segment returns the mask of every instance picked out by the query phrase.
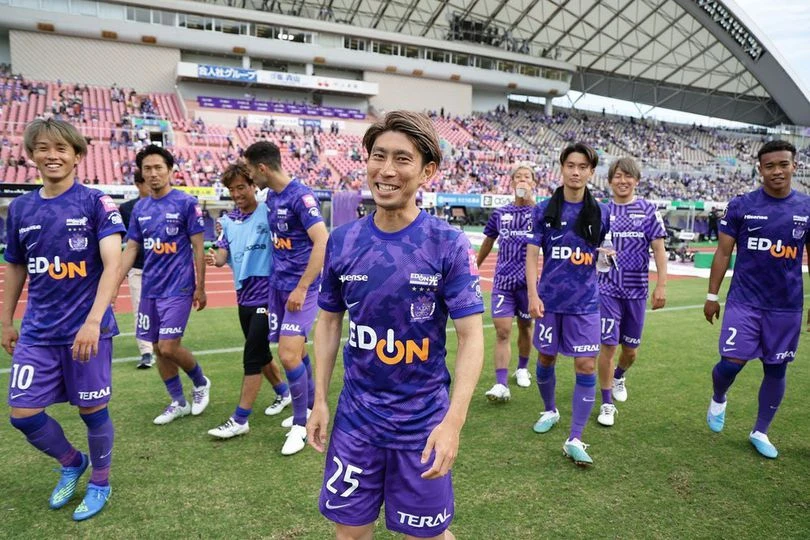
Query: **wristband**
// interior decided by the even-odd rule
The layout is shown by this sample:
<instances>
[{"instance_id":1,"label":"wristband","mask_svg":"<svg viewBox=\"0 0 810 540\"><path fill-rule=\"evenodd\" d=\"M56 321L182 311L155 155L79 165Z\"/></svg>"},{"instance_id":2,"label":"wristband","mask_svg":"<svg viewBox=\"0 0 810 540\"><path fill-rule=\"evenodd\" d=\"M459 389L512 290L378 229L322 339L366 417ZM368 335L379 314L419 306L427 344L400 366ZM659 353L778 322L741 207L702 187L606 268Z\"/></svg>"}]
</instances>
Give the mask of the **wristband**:
<instances>
[{"instance_id":1,"label":"wristband","mask_svg":"<svg viewBox=\"0 0 810 540\"><path fill-rule=\"evenodd\" d=\"M719 301L719 296L716 294L708 293L706 296L706 300L715 302Z\"/></svg>"}]
</instances>

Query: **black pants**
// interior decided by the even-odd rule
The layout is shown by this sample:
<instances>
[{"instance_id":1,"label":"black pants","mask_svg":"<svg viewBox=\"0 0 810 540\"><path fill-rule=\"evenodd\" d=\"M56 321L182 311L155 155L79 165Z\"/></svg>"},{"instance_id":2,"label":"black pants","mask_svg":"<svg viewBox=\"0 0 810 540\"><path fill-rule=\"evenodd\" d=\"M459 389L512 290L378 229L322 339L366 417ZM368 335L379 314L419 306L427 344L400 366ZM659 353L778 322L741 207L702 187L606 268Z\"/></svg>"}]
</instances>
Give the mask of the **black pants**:
<instances>
[{"instance_id":1,"label":"black pants","mask_svg":"<svg viewBox=\"0 0 810 540\"><path fill-rule=\"evenodd\" d=\"M261 374L261 369L273 359L268 340L269 326L267 307L249 307L239 305L238 310L241 327L246 340L243 353L244 376Z\"/></svg>"}]
</instances>

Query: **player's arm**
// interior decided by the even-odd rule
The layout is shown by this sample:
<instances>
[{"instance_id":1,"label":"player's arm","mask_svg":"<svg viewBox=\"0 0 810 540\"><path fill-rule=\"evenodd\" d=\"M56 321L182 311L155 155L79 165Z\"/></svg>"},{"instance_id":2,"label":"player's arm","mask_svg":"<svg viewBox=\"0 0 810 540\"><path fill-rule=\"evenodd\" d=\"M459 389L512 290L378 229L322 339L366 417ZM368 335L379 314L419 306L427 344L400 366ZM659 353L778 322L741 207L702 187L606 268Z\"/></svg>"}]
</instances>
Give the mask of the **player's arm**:
<instances>
[{"instance_id":1,"label":"player's arm","mask_svg":"<svg viewBox=\"0 0 810 540\"><path fill-rule=\"evenodd\" d=\"M544 306L542 301L539 296L537 289L538 271L538 261L540 250L538 246L528 242L526 254L526 283L528 292L529 308L529 313L532 318L541 318L544 314Z\"/></svg>"},{"instance_id":2,"label":"player's arm","mask_svg":"<svg viewBox=\"0 0 810 540\"><path fill-rule=\"evenodd\" d=\"M118 288L120 272L122 267L121 240L120 234L115 233L104 237L99 242L99 249L103 267L103 271L100 278L93 304L85 321L75 337L72 348L73 359L86 362L97 353L100 334L100 325L105 312L109 307Z\"/></svg>"},{"instance_id":3,"label":"player's arm","mask_svg":"<svg viewBox=\"0 0 810 540\"><path fill-rule=\"evenodd\" d=\"M713 319L719 319L720 307L717 296L726 272L729 267L731 258L736 242L735 238L725 233L719 232L718 246L713 258L710 273L707 299L704 305L704 315L707 321L713 324Z\"/></svg>"},{"instance_id":4,"label":"player's arm","mask_svg":"<svg viewBox=\"0 0 810 540\"><path fill-rule=\"evenodd\" d=\"M287 309L291 311L299 311L302 307L304 302L310 285L317 279L321 272L323 267L326 245L328 238L328 232L324 223L320 221L307 228L307 233L313 244L307 266L296 287L289 295L287 305Z\"/></svg>"},{"instance_id":5,"label":"player's arm","mask_svg":"<svg viewBox=\"0 0 810 540\"><path fill-rule=\"evenodd\" d=\"M341 338L344 312L332 312L321 309L319 315L314 336L314 344L316 365L315 374L315 393L313 409L307 424L307 437L309 444L319 452L323 452L327 440L329 417L328 400L328 392L336 360Z\"/></svg>"},{"instance_id":6,"label":"player's arm","mask_svg":"<svg viewBox=\"0 0 810 540\"><path fill-rule=\"evenodd\" d=\"M207 306L207 297L205 291L205 270L204 241L203 232L191 235L190 240L192 246L196 279L195 289L193 297L193 304L199 312Z\"/></svg>"},{"instance_id":7,"label":"player's arm","mask_svg":"<svg viewBox=\"0 0 810 540\"><path fill-rule=\"evenodd\" d=\"M119 287L133 266L137 257L139 249L141 249L140 243L134 240L128 239L122 256L121 265L121 270L118 281Z\"/></svg>"},{"instance_id":8,"label":"player's arm","mask_svg":"<svg viewBox=\"0 0 810 540\"><path fill-rule=\"evenodd\" d=\"M810 309L808 309L808 316L806 325L806 331L810 333ZM805 245L808 258L810 258L810 242L809 242ZM808 275L810 275L810 267L808 270Z\"/></svg>"},{"instance_id":9,"label":"player's arm","mask_svg":"<svg viewBox=\"0 0 810 540\"><path fill-rule=\"evenodd\" d=\"M656 310L664 307L666 303L667 267L667 255L663 238L656 238L651 244L657 271L657 279L655 288L652 297L652 309Z\"/></svg>"},{"instance_id":10,"label":"player's arm","mask_svg":"<svg viewBox=\"0 0 810 540\"><path fill-rule=\"evenodd\" d=\"M225 265L228 259L228 250L224 248L219 247L217 248L211 247L207 253L206 252L205 261L208 266L212 266L221 267Z\"/></svg>"},{"instance_id":11,"label":"player's arm","mask_svg":"<svg viewBox=\"0 0 810 540\"><path fill-rule=\"evenodd\" d=\"M2 329L2 347L9 354L13 354L13 351L19 338L19 334L13 323L13 318L14 312L22 292L27 275L27 268L23 265L6 262L6 267L2 310L0 313L0 326Z\"/></svg>"},{"instance_id":12,"label":"player's arm","mask_svg":"<svg viewBox=\"0 0 810 540\"><path fill-rule=\"evenodd\" d=\"M454 320L458 341L454 382L449 408L441 423L431 432L421 457L422 464L428 462L431 452L435 452L435 458L431 467L420 476L426 479L440 478L449 472L457 456L460 432L466 420L469 404L478 381L483 365L484 337L482 317L479 313Z\"/></svg>"},{"instance_id":13,"label":"player's arm","mask_svg":"<svg viewBox=\"0 0 810 540\"><path fill-rule=\"evenodd\" d=\"M477 265L479 269L491 251L494 245L495 239L486 236L483 241L477 255Z\"/></svg>"}]
</instances>

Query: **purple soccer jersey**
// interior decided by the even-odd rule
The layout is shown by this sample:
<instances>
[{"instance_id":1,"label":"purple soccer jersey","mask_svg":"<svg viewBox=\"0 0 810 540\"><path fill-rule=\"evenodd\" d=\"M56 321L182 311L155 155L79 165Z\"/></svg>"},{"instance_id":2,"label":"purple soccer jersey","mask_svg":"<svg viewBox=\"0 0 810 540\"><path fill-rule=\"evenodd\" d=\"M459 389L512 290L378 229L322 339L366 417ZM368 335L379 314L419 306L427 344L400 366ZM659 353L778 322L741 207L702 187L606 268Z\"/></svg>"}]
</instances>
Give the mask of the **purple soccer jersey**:
<instances>
[{"instance_id":1,"label":"purple soccer jersey","mask_svg":"<svg viewBox=\"0 0 810 540\"><path fill-rule=\"evenodd\" d=\"M20 335L20 343L35 345L58 345L71 344L90 311L96 295L103 268L98 242L109 235L125 233L121 216L111 198L100 191L75 183L66 192L52 199L41 198L40 189L14 199L8 209L7 230L8 243L4 258L10 263L26 266L29 280L27 308L23 318ZM119 333L111 308L107 308L100 324L101 338L108 338Z\"/></svg>"},{"instance_id":2,"label":"purple soccer jersey","mask_svg":"<svg viewBox=\"0 0 810 540\"><path fill-rule=\"evenodd\" d=\"M561 229L555 229L544 221L544 212L551 198L535 207L533 215L533 234L529 242L542 248L543 255L543 265L538 287L538 293L544 304L546 312L570 314L594 313L599 311L599 295L595 265L597 257L597 246L590 245L575 232L575 223L584 203L562 203ZM599 203L601 214L601 222L600 245L610 227L609 212L606 205Z\"/></svg>"},{"instance_id":3,"label":"purple soccer jersey","mask_svg":"<svg viewBox=\"0 0 810 540\"><path fill-rule=\"evenodd\" d=\"M728 296L729 301L755 308L773 311L801 311L803 303L802 259L810 213L810 197L794 190L787 198L777 199L766 194L762 188L731 200L719 224L719 231L736 239L737 257Z\"/></svg>"},{"instance_id":4,"label":"purple soccer jersey","mask_svg":"<svg viewBox=\"0 0 810 540\"><path fill-rule=\"evenodd\" d=\"M306 230L314 225L323 222L317 199L311 189L294 179L280 194L270 190L267 197L268 221L274 245L273 254L274 270L270 277L270 286L282 291L292 291L297 285L308 263L313 245ZM317 289L320 283L320 278L316 278L310 286L310 290Z\"/></svg>"},{"instance_id":5,"label":"purple soccer jersey","mask_svg":"<svg viewBox=\"0 0 810 540\"><path fill-rule=\"evenodd\" d=\"M201 210L195 198L180 191L173 189L166 195L158 199L147 197L139 201L134 207L127 238L139 243L144 252L144 268L142 280L142 298L164 298L174 296L192 296L195 289L195 274L193 254L190 237L204 232L204 223Z\"/></svg>"},{"instance_id":6,"label":"purple soccer jersey","mask_svg":"<svg viewBox=\"0 0 810 540\"><path fill-rule=\"evenodd\" d=\"M233 272L238 305L248 307L262 307L267 305L269 290L269 276L272 270L272 261L269 228L267 221L268 210L266 205L260 204L252 213L245 213L237 208L219 220L222 226L222 234L215 244L217 248L228 250L228 263Z\"/></svg>"},{"instance_id":7,"label":"purple soccer jersey","mask_svg":"<svg viewBox=\"0 0 810 540\"><path fill-rule=\"evenodd\" d=\"M608 205L610 213L610 228L613 245L617 253L617 268L613 267L609 272L600 273L598 279L600 294L619 298L632 299L647 298L649 277L649 247L652 241L667 236L663 222L654 205L642 199L636 199L628 204L619 204L612 201Z\"/></svg>"},{"instance_id":8,"label":"purple soccer jersey","mask_svg":"<svg viewBox=\"0 0 810 540\"><path fill-rule=\"evenodd\" d=\"M464 233L422 211L413 223L397 233L383 233L374 224L372 215L337 228L329 238L319 306L329 312L349 311L349 337L343 351L345 375L335 419L335 427L376 446L407 450L421 450L430 432L443 418L449 405L449 373L445 364L446 323L448 315L454 319L484 312L475 255Z\"/></svg>"},{"instance_id":9,"label":"purple soccer jersey","mask_svg":"<svg viewBox=\"0 0 810 540\"><path fill-rule=\"evenodd\" d=\"M526 260L526 245L532 233L532 214L535 206L518 206L510 204L496 209L490 217L484 230L486 236L493 239L498 239L498 253L493 288L502 291L507 291L526 288L525 266Z\"/></svg>"}]
</instances>

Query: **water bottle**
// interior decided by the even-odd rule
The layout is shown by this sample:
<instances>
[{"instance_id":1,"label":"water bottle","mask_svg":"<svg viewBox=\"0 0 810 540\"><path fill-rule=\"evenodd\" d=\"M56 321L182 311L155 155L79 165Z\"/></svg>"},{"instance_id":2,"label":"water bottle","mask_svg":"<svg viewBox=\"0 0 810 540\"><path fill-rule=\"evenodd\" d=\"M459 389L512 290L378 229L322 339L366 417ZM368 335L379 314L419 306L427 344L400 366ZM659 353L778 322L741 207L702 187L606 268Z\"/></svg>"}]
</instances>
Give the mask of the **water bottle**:
<instances>
[{"instance_id":1,"label":"water bottle","mask_svg":"<svg viewBox=\"0 0 810 540\"><path fill-rule=\"evenodd\" d=\"M609 255L604 251L599 251L596 266L597 271L605 273L610 271L611 267L616 263L613 260L613 256ZM613 250L614 248L611 237L611 233L607 233L604 240L601 245L600 248L608 250Z\"/></svg>"}]
</instances>

